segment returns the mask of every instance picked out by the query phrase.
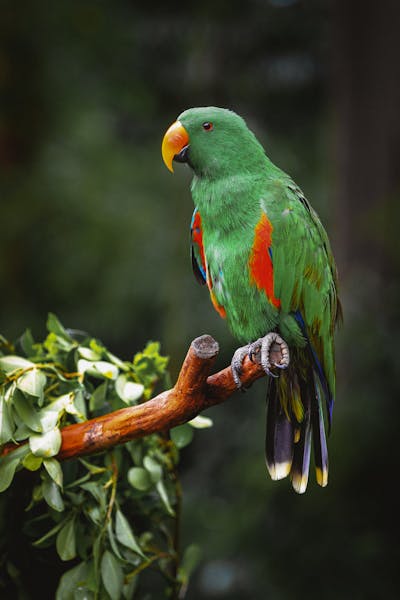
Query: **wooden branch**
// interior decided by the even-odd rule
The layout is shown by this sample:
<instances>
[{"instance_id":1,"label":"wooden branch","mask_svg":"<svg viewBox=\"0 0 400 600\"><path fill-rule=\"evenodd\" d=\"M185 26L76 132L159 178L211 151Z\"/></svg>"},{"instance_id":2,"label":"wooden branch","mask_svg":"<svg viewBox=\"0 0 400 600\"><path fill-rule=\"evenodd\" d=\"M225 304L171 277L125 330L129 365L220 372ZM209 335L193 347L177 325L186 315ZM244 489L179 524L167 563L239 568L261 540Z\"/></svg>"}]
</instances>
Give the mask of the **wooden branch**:
<instances>
[{"instance_id":1,"label":"wooden branch","mask_svg":"<svg viewBox=\"0 0 400 600\"><path fill-rule=\"evenodd\" d=\"M224 402L237 390L230 366L213 375L208 376L219 350L218 344L210 335L203 335L192 342L182 366L175 386L144 403L123 409L80 423L67 426L61 430L62 444L57 459L63 460L95 453L153 433L164 431L190 420L206 408ZM260 365L246 358L243 364L241 379L244 387L248 387L257 379L265 375ZM275 344L271 351L271 361L279 363L282 357L279 346ZM2 454L7 454L18 446L8 444L3 450Z\"/></svg>"}]
</instances>

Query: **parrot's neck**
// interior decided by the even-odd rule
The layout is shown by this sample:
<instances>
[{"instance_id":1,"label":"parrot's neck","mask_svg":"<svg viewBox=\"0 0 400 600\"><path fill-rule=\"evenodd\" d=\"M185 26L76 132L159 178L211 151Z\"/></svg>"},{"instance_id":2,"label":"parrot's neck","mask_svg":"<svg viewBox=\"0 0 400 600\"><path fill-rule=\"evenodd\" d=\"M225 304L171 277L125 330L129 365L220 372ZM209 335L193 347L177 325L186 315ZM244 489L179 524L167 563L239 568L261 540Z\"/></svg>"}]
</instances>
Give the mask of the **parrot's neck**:
<instances>
[{"instance_id":1,"label":"parrot's neck","mask_svg":"<svg viewBox=\"0 0 400 600\"><path fill-rule=\"evenodd\" d=\"M259 200L257 201L251 193L251 189L255 184L254 177L248 178L242 176L230 176L212 180L202 177L198 177L195 175L192 181L191 190L194 203L201 215L202 219L223 229L229 225L231 228L239 226L241 222L248 222L252 213L259 214L260 207Z\"/></svg>"},{"instance_id":2,"label":"parrot's neck","mask_svg":"<svg viewBox=\"0 0 400 600\"><path fill-rule=\"evenodd\" d=\"M252 215L257 222L260 214L260 204L262 200L262 189L267 190L269 181L277 177L280 172L264 153L262 168L255 171L247 169L234 174L230 173L219 177L213 178L195 173L191 185L191 190L194 203L200 212L202 219L214 224L222 229L235 228L252 221Z\"/></svg>"}]
</instances>

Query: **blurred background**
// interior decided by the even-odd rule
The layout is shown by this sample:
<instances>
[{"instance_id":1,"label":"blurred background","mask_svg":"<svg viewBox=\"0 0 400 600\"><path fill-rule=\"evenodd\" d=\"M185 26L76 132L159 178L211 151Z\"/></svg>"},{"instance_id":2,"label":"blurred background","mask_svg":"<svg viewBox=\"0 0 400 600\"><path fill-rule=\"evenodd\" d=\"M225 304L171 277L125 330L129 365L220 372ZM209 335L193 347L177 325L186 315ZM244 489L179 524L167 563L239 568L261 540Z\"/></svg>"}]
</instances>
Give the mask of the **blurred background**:
<instances>
[{"instance_id":1,"label":"blurred background","mask_svg":"<svg viewBox=\"0 0 400 600\"><path fill-rule=\"evenodd\" d=\"M330 236L339 267L345 324L338 336L338 392L330 444L331 470L329 486L322 491L312 477L306 495L297 497L287 481L272 483L265 473L264 454L265 381L258 382L253 389L208 412L216 426L197 434L195 442L183 453L184 519L183 544L199 543L203 558L189 589L188 599L356 599L397 597L397 499L399 396L399 337L400 95L400 3L371 0L269 0L144 3L122 0L36 2L0 0L0 231L1 333L13 340L29 325L36 336L43 337L47 311L55 312L66 326L85 330L102 339L113 352L128 359L150 339L161 340L163 352L171 356L171 372L174 379L192 338L210 332L222 345L217 367L227 366L236 344L191 273L188 244L192 207L189 169L178 165L172 177L161 162L160 145L165 130L184 108L205 105L227 106L242 115L263 143L270 158L293 176L322 218Z\"/></svg>"}]
</instances>

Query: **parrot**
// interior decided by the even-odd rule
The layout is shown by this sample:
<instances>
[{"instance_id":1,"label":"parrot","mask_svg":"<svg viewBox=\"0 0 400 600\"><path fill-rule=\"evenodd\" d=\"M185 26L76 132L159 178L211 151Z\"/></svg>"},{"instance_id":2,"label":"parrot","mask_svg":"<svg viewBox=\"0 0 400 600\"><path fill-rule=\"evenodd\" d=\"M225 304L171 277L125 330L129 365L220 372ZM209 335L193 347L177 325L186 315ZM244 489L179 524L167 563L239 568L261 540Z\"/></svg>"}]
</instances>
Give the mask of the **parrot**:
<instances>
[{"instance_id":1,"label":"parrot","mask_svg":"<svg viewBox=\"0 0 400 600\"><path fill-rule=\"evenodd\" d=\"M328 455L326 430L330 433L335 395L335 361L334 332L342 314L338 293L338 275L328 236L318 216L300 189L289 176L269 159L264 149L243 118L231 110L212 106L191 108L182 112L167 130L162 141L161 154L166 167L173 173L173 161L187 164L192 171L191 194L195 206L191 224L191 257L194 274L199 283L207 286L213 306L226 323L234 337L242 344L234 353L231 364L233 377L239 389L242 364L247 355L252 361L258 352L261 364L268 376L265 455L267 468L272 479L277 480L290 476L293 489L300 494L306 491L309 477L311 446L313 450L317 483L324 488L328 482ZM280 349L280 363L271 363L270 350L275 343Z\"/></svg>"}]
</instances>

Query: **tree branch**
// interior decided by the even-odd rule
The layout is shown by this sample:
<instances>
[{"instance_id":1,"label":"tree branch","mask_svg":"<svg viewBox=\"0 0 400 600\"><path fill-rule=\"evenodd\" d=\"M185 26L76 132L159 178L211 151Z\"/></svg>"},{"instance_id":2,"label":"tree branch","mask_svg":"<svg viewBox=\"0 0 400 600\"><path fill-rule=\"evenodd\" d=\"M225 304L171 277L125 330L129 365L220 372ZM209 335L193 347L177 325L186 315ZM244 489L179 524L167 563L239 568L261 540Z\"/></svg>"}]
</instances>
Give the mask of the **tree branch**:
<instances>
[{"instance_id":1,"label":"tree branch","mask_svg":"<svg viewBox=\"0 0 400 600\"><path fill-rule=\"evenodd\" d=\"M60 460L96 453L126 442L158 432L164 431L188 421L207 408L225 401L237 390L230 366L213 375L209 375L219 350L218 344L210 335L203 335L192 342L182 366L175 386L144 403L123 409L80 423L67 426L61 430L62 438L61 448L56 458ZM266 374L255 357L255 362L251 362L247 357L244 361L241 378L244 387L248 387L256 380ZM279 363L282 357L279 346L275 344L270 351L271 361ZM19 446L8 443L3 449L2 454L7 454Z\"/></svg>"}]
</instances>

